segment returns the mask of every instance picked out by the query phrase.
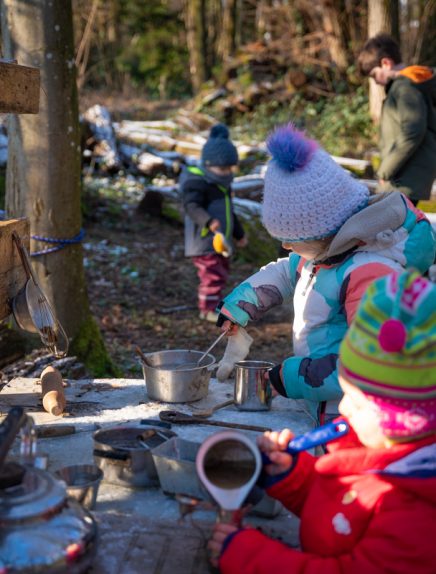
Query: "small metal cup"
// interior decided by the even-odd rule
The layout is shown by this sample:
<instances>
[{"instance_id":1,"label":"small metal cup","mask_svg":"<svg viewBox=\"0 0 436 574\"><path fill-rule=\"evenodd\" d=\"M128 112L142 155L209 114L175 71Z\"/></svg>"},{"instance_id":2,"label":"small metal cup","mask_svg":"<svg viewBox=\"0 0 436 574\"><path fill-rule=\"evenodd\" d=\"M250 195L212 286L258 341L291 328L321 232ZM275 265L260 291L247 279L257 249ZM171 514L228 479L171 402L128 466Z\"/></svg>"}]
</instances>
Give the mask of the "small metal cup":
<instances>
[{"instance_id":1,"label":"small metal cup","mask_svg":"<svg viewBox=\"0 0 436 574\"><path fill-rule=\"evenodd\" d=\"M235 364L235 379L234 398L237 409L243 411L265 411L271 409L272 393L270 381L265 379L265 373L272 368L275 364L264 361L242 361Z\"/></svg>"},{"instance_id":2,"label":"small metal cup","mask_svg":"<svg viewBox=\"0 0 436 574\"><path fill-rule=\"evenodd\" d=\"M66 483L67 487L67 494L79 502L84 507L92 510L95 506L99 485L103 477L103 473L101 469L94 465L86 464L82 465L74 465L62 468L56 471L55 475Z\"/></svg>"}]
</instances>

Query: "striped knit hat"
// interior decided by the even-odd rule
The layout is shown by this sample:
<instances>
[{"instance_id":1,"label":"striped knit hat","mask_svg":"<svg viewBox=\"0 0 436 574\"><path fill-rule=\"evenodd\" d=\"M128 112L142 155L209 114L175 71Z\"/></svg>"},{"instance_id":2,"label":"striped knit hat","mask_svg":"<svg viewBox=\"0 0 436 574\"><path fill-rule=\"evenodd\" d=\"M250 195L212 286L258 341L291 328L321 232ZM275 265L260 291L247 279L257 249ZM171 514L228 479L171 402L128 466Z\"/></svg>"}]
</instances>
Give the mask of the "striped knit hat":
<instances>
[{"instance_id":1,"label":"striped knit hat","mask_svg":"<svg viewBox=\"0 0 436 574\"><path fill-rule=\"evenodd\" d=\"M263 222L269 234L283 242L311 241L326 238L335 234L350 217L368 204L369 190L349 173L338 165L327 152L321 149L315 141L309 139L292 125L278 127L267 140L267 146L272 158L268 165L264 181Z\"/></svg>"},{"instance_id":2,"label":"striped knit hat","mask_svg":"<svg viewBox=\"0 0 436 574\"><path fill-rule=\"evenodd\" d=\"M347 381L359 388L378 405L381 415L381 426L385 435L392 438L419 436L436 430L436 288L432 283L413 271L395 273L377 280L369 286L361 302L355 317L340 347L340 358L342 371Z\"/></svg>"}]
</instances>

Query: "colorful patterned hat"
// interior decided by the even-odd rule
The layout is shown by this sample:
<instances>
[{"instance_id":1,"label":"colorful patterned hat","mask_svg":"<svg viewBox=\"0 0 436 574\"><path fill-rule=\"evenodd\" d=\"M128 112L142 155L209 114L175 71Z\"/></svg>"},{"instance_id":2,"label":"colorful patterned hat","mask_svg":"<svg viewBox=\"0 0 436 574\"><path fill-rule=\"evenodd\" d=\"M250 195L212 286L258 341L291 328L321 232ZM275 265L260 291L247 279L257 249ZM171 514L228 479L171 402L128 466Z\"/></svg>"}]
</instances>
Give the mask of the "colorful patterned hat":
<instances>
[{"instance_id":1,"label":"colorful patterned hat","mask_svg":"<svg viewBox=\"0 0 436 574\"><path fill-rule=\"evenodd\" d=\"M382 414L382 427L386 435L393 438L424 434L436 430L436 286L413 271L392 274L377 280L371 284L363 297L355 317L341 345L340 352L341 369L347 381L359 388L379 406Z\"/></svg>"},{"instance_id":2,"label":"colorful patterned hat","mask_svg":"<svg viewBox=\"0 0 436 574\"><path fill-rule=\"evenodd\" d=\"M262 214L263 224L271 235L283 242L295 242L316 240L326 238L335 234L349 218L368 204L369 194L368 188L339 166L327 152L320 148L316 142L306 137L304 133L296 129L291 123L277 128L267 140L267 147L272 156L265 173Z\"/></svg>"}]
</instances>

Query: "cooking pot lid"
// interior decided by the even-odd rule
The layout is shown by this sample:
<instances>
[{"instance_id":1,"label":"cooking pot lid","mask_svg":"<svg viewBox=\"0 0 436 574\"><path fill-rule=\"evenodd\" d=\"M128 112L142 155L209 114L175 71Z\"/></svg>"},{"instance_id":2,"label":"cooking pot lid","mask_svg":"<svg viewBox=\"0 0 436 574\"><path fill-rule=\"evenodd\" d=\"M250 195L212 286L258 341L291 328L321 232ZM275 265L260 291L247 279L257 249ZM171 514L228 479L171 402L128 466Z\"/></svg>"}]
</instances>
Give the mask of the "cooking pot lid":
<instances>
[{"instance_id":1,"label":"cooking pot lid","mask_svg":"<svg viewBox=\"0 0 436 574\"><path fill-rule=\"evenodd\" d=\"M53 510L60 506L66 498L66 492L64 484L46 471L28 467L20 484L0 490L0 521L7 523L30 518L44 514Z\"/></svg>"},{"instance_id":2,"label":"cooking pot lid","mask_svg":"<svg viewBox=\"0 0 436 574\"><path fill-rule=\"evenodd\" d=\"M94 441L102 448L106 450L111 449L127 452L126 451L150 450L160 445L171 437L176 436L172 431L158 427L153 427L147 426L146 428L142 427L116 427L100 430L94 433Z\"/></svg>"}]
</instances>

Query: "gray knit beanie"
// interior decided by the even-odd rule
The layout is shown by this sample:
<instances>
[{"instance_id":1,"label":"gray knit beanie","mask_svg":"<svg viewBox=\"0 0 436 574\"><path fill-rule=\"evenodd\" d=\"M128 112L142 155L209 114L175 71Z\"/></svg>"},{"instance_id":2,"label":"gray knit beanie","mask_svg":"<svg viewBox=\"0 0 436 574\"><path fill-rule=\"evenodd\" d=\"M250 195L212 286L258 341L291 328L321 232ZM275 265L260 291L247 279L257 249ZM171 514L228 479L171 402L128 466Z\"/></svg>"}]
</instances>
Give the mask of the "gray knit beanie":
<instances>
[{"instance_id":1,"label":"gray knit beanie","mask_svg":"<svg viewBox=\"0 0 436 574\"><path fill-rule=\"evenodd\" d=\"M229 129L223 124L217 124L211 129L209 138L203 148L202 153L202 162L205 167L212 166L217 166L224 167L237 165L238 161L238 153L236 148L230 140L229 137Z\"/></svg>"},{"instance_id":2,"label":"gray knit beanie","mask_svg":"<svg viewBox=\"0 0 436 574\"><path fill-rule=\"evenodd\" d=\"M369 190L334 161L329 154L320 148L316 142L307 138L304 133L297 130L292 124L278 127L267 140L267 147L272 156L265 175L263 206L263 224L271 235L284 242L307 241L321 239L334 235L351 216L367 205L369 197Z\"/></svg>"}]
</instances>

